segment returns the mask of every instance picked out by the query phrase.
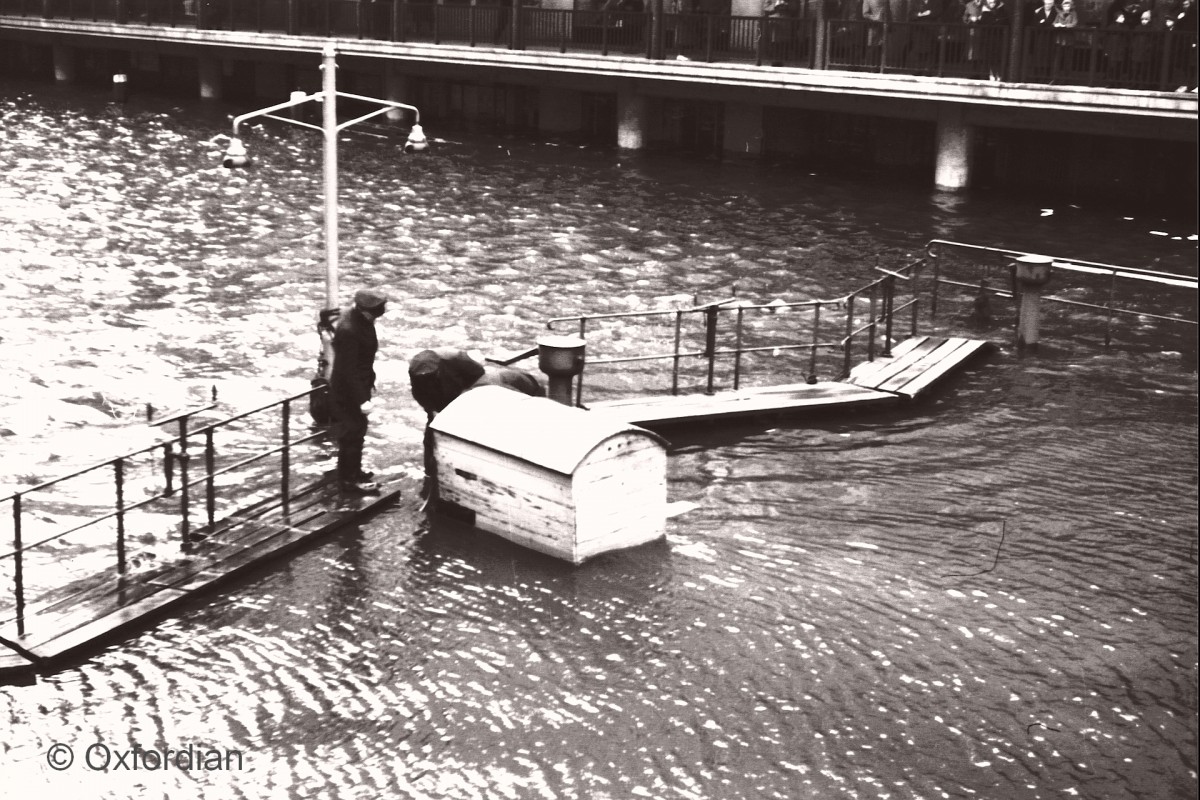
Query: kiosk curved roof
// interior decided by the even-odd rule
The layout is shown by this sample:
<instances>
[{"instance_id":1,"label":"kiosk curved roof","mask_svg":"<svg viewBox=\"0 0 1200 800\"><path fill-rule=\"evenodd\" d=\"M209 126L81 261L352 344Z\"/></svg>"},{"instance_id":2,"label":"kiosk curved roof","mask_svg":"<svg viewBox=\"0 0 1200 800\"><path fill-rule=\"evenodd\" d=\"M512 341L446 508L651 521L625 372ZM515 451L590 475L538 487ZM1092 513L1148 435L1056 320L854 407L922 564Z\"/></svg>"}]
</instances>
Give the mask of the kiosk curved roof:
<instances>
[{"instance_id":1,"label":"kiosk curved roof","mask_svg":"<svg viewBox=\"0 0 1200 800\"><path fill-rule=\"evenodd\" d=\"M482 386L463 393L434 418L429 426L434 430L566 475L571 475L599 444L615 436L627 434L647 437L665 447L666 442L657 434L634 425L601 418L583 409L567 406L545 398L532 397L499 386Z\"/></svg>"}]
</instances>

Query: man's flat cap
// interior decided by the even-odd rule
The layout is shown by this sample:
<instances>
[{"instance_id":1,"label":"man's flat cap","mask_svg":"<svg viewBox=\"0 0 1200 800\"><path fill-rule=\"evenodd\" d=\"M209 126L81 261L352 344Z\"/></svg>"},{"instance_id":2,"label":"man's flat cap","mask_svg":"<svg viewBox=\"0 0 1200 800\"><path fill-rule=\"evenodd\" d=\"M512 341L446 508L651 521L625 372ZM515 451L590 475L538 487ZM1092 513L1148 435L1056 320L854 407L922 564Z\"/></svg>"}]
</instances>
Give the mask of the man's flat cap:
<instances>
[{"instance_id":1,"label":"man's flat cap","mask_svg":"<svg viewBox=\"0 0 1200 800\"><path fill-rule=\"evenodd\" d=\"M384 306L388 300L388 295L380 289L360 289L355 293L354 298L355 303L358 307L369 310L375 309Z\"/></svg>"}]
</instances>

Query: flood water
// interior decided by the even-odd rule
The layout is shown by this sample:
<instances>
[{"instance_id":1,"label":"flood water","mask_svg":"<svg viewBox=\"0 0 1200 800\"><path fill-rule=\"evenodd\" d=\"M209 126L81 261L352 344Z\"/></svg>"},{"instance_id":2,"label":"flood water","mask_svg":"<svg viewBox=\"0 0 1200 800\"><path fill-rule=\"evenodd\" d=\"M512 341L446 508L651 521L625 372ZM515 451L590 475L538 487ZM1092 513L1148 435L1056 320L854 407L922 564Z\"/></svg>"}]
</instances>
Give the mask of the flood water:
<instances>
[{"instance_id":1,"label":"flood water","mask_svg":"<svg viewBox=\"0 0 1200 800\"><path fill-rule=\"evenodd\" d=\"M373 418L367 457L407 477L398 507L223 589L30 686L0 686L0 796L210 798L1193 798L1197 791L1197 384L1176 330L1141 321L1128 348L1048 341L1036 357L1013 352L1006 323L985 333L1003 348L925 403L885 414L703 431L672 438L668 496L695 506L669 521L666 541L569 567L490 537L430 523L415 509L422 415L408 397L405 358L442 343L502 352L527 348L551 315L642 309L665 298L723 298L731 286L759 301L841 295L935 237L1196 274L1195 220L1142 216L1138 209L1061 207L1034 198L946 197L921 186L771 167L626 156L579 147L426 131L441 138L424 157L402 156L385 138L350 136L341 149L343 287L384 283L396 296L380 326L382 407ZM0 482L16 487L125 450L147 402L164 409L202 401L213 384L233 409L305 389L317 356L313 319L324 298L319 146L309 135L276 129L249 138L257 169L233 173L218 166L228 119L198 106L147 96L114 110L102 95L0 83L0 291L6 379L0 386ZM224 769L86 769L84 751L96 742L116 751L195 747L243 754ZM46 755L57 742L74 748L74 766L54 772Z\"/></svg>"}]
</instances>

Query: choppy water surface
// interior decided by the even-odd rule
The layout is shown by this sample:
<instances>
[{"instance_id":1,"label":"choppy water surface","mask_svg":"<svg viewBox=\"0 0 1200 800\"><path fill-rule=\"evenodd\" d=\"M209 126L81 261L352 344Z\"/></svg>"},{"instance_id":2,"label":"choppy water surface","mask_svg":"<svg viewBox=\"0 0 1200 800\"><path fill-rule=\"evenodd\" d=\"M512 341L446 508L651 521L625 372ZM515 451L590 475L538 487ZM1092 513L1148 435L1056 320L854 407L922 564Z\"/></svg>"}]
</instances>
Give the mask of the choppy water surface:
<instances>
[{"instance_id":1,"label":"choppy water surface","mask_svg":"<svg viewBox=\"0 0 1200 800\"><path fill-rule=\"evenodd\" d=\"M1196 795L1196 380L1174 337L1148 324L1135 352L1074 345L1022 359L1006 349L929 402L900 413L677 436L670 463L670 497L697 506L671 521L666 542L600 558L577 569L454 527L430 529L411 497L382 516L233 586L32 687L1 687L0 795L22 797L48 788L56 796L534 798L1182 798ZM552 314L636 309L675 296L721 297L733 283L754 299L833 296L866 282L872 264L916 251L936 236L1195 274L1194 223L995 199L956 200L917 188L840 180L803 172L643 159L507 140L442 141L423 159L401 156L383 139L356 137L342 154L343 284L386 283L399 295L381 326L383 404L370 447L416 469L421 415L407 398L404 357L433 344L523 350ZM15 485L116 451L147 401L164 408L200 399L213 383L233 407L305 388L316 355L312 318L323 297L318 145L278 132L252 140L260 167L236 174L216 167L225 120L146 99L118 114L87 95L2 86L0 329L9 374L0 389L3 479ZM78 762L97 740L117 749L200 746L243 751L240 771L86 771ZM49 770L45 752L58 741L76 748L77 764L62 773Z\"/></svg>"}]
</instances>

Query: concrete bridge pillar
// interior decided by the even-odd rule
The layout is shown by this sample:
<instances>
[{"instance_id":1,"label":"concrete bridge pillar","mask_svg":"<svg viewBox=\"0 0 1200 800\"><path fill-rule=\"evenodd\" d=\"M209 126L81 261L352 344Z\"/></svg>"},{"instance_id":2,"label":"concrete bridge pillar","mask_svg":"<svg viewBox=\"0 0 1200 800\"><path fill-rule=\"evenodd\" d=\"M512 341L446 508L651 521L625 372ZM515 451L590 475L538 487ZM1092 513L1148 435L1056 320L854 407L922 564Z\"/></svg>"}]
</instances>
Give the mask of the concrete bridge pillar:
<instances>
[{"instance_id":1,"label":"concrete bridge pillar","mask_svg":"<svg viewBox=\"0 0 1200 800\"><path fill-rule=\"evenodd\" d=\"M731 154L746 156L760 155L762 151L763 135L763 107L757 104L745 103L726 103L724 111L724 132L723 136L724 150Z\"/></svg>"},{"instance_id":2,"label":"concrete bridge pillar","mask_svg":"<svg viewBox=\"0 0 1200 800\"><path fill-rule=\"evenodd\" d=\"M970 144L972 129L965 123L963 108L957 104L943 104L939 109L936 128L936 153L935 184L938 189L952 191L966 188L970 180L971 152Z\"/></svg>"},{"instance_id":3,"label":"concrete bridge pillar","mask_svg":"<svg viewBox=\"0 0 1200 800\"><path fill-rule=\"evenodd\" d=\"M74 48L63 45L54 45L53 50L53 59L55 79L59 83L74 83L76 76L76 61Z\"/></svg>"},{"instance_id":4,"label":"concrete bridge pillar","mask_svg":"<svg viewBox=\"0 0 1200 800\"><path fill-rule=\"evenodd\" d=\"M223 73L222 62L217 58L202 56L198 60L199 90L201 99L210 100L220 100L223 94L222 89L222 81Z\"/></svg>"},{"instance_id":5,"label":"concrete bridge pillar","mask_svg":"<svg viewBox=\"0 0 1200 800\"><path fill-rule=\"evenodd\" d=\"M408 76L404 75L396 64L390 62L385 65L384 72L384 99L392 102L405 103L411 105L417 105L412 96L412 81ZM405 118L408 113L401 109L390 108L385 114L387 121L392 124L400 124Z\"/></svg>"},{"instance_id":6,"label":"concrete bridge pillar","mask_svg":"<svg viewBox=\"0 0 1200 800\"><path fill-rule=\"evenodd\" d=\"M648 99L644 96L622 88L618 93L617 102L617 144L619 148L629 150L641 150L645 145L648 109Z\"/></svg>"}]
</instances>

